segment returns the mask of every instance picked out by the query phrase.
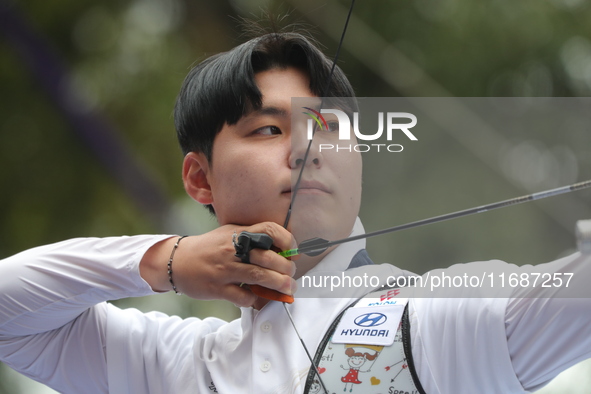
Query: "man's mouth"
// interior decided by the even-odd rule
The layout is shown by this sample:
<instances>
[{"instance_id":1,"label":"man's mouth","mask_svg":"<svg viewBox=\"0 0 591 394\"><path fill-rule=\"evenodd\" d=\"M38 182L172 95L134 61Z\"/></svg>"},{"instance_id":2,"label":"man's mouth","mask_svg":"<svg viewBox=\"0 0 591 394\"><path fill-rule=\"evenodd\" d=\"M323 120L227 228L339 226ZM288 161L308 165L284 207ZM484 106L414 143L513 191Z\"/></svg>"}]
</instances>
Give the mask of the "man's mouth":
<instances>
[{"instance_id":1,"label":"man's mouth","mask_svg":"<svg viewBox=\"0 0 591 394\"><path fill-rule=\"evenodd\" d=\"M297 191L298 195L300 193L310 194L319 193L330 193L329 188L322 183L317 181L311 180L302 180L298 186ZM295 185L291 185L285 189L282 193L291 194L293 189L295 189Z\"/></svg>"}]
</instances>

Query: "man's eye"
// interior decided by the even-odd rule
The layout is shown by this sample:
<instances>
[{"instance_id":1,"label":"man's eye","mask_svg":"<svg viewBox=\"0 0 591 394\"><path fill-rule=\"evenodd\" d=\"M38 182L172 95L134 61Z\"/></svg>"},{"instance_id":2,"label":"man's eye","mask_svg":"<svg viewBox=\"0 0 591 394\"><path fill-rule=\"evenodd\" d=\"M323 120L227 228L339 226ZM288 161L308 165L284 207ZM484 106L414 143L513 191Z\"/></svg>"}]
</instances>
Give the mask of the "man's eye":
<instances>
[{"instance_id":1,"label":"man's eye","mask_svg":"<svg viewBox=\"0 0 591 394\"><path fill-rule=\"evenodd\" d=\"M334 121L332 122L327 122L328 127L328 131L334 132L338 132L339 130L339 125L338 121Z\"/></svg>"},{"instance_id":2,"label":"man's eye","mask_svg":"<svg viewBox=\"0 0 591 394\"><path fill-rule=\"evenodd\" d=\"M254 131L254 134L265 135L274 135L281 134L281 130L278 127L274 126L266 126L259 128Z\"/></svg>"}]
</instances>

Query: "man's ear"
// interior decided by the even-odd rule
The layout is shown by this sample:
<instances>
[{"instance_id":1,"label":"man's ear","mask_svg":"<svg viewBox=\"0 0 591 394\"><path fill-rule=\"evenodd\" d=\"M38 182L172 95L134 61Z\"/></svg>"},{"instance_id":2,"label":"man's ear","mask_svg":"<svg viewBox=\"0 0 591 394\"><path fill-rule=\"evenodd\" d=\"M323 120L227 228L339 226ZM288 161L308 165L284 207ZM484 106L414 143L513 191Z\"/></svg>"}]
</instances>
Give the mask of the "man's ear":
<instances>
[{"instance_id":1,"label":"man's ear","mask_svg":"<svg viewBox=\"0 0 591 394\"><path fill-rule=\"evenodd\" d=\"M208 177L209 175L209 162L203 153L190 152L186 155L183 162L182 176L185 190L193 199L202 204L208 205L213 203L213 197Z\"/></svg>"}]
</instances>

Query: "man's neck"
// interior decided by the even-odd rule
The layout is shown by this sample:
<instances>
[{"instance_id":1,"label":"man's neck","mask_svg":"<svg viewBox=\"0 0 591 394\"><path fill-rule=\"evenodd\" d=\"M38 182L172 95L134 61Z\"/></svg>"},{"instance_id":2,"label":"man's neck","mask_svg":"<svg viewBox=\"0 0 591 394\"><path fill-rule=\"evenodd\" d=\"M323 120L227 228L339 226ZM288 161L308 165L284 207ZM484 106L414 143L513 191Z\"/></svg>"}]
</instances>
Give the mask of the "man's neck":
<instances>
[{"instance_id":1,"label":"man's neck","mask_svg":"<svg viewBox=\"0 0 591 394\"><path fill-rule=\"evenodd\" d=\"M333 248L328 249L328 250L317 256L298 255L297 259L291 259L295 261L297 269L293 279L298 279L304 275L318 264Z\"/></svg>"}]
</instances>

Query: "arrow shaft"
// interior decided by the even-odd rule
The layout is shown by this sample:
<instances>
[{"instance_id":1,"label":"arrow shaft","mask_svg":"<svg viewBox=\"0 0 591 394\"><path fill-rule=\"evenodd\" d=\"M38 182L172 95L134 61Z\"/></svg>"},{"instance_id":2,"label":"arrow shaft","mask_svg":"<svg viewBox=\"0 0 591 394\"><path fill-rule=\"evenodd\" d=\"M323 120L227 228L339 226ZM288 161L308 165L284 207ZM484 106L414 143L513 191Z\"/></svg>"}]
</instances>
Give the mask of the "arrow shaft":
<instances>
[{"instance_id":1,"label":"arrow shaft","mask_svg":"<svg viewBox=\"0 0 591 394\"><path fill-rule=\"evenodd\" d=\"M360 235L328 242L321 245L298 248L282 252L283 256L292 256L298 254L303 254L319 250L321 248L325 249L340 244L373 237L385 234L417 227L475 214L481 213L510 206L572 192L591 187L591 180L587 180L579 183L527 195L489 204L442 215L388 228Z\"/></svg>"}]
</instances>

